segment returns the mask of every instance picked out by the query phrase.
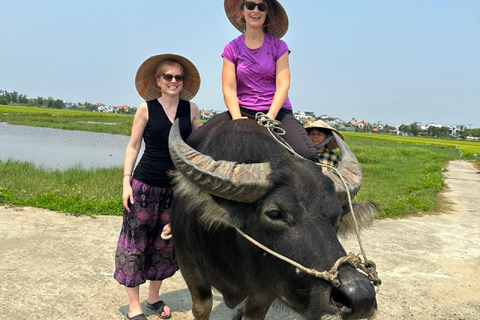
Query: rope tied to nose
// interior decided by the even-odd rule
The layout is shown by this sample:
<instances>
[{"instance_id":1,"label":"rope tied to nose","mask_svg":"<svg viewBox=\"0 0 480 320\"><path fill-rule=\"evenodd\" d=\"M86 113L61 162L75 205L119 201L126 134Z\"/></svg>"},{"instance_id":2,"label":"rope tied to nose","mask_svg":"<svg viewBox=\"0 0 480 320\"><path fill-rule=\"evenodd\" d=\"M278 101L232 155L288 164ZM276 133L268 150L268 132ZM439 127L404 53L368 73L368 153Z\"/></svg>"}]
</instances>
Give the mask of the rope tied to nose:
<instances>
[{"instance_id":1,"label":"rope tied to nose","mask_svg":"<svg viewBox=\"0 0 480 320\"><path fill-rule=\"evenodd\" d=\"M346 256L340 257L329 271L320 271L306 267L297 262L286 257L270 249L257 241L236 227L236 231L246 239L255 245L274 256L290 264L295 267L297 273L303 272L330 282L336 287L340 287L340 281L338 278L338 269L342 263L349 263L349 264L365 273L374 286L381 285L381 279L378 278L378 274L376 270L376 264L371 260L367 259L359 233L359 229L352 203L352 200L345 181L339 171L334 167L323 165L333 169L341 179L346 188L349 207L353 217L358 242L362 253L357 255L349 252ZM285 135L285 130L279 127L281 122L277 120L268 118L263 112L257 112L255 119L260 125L267 127L274 138L288 150L293 154L303 159L307 160L295 152L291 146L284 140L279 138L277 135ZM315 164L322 166L319 162Z\"/></svg>"},{"instance_id":2,"label":"rope tied to nose","mask_svg":"<svg viewBox=\"0 0 480 320\"><path fill-rule=\"evenodd\" d=\"M340 281L338 278L338 269L342 263L348 263L354 267L363 271L374 285L377 286L381 284L381 280L379 279L373 262L363 262L361 256L349 252L346 256L340 257L329 271L320 271L306 267L297 262L278 253L265 246L245 233L241 230L235 227L236 231L246 239L258 247L270 254L290 264L296 268L296 272L299 273L303 272L310 275L323 279L332 283L336 287L340 287Z\"/></svg>"},{"instance_id":3,"label":"rope tied to nose","mask_svg":"<svg viewBox=\"0 0 480 320\"><path fill-rule=\"evenodd\" d=\"M375 286L379 285L382 281L378 277L375 271L370 270L362 260L360 256L350 252L345 256L339 258L331 269L330 271L326 271L320 272L316 270L307 268L306 270L302 270L297 267L297 273L302 271L317 277L322 278L332 283L336 287L340 287L340 282L338 278L338 269L340 265L344 263L348 263L357 269L361 270L366 274L369 279Z\"/></svg>"}]
</instances>

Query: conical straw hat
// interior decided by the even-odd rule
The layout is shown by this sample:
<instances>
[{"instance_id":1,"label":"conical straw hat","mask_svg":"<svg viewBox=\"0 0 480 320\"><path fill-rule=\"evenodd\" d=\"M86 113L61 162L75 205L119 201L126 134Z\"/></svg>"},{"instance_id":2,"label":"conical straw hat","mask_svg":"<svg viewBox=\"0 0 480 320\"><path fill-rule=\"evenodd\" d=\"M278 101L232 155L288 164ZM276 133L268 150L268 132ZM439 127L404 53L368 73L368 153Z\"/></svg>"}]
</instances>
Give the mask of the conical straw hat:
<instances>
[{"instance_id":1,"label":"conical straw hat","mask_svg":"<svg viewBox=\"0 0 480 320\"><path fill-rule=\"evenodd\" d=\"M334 131L340 136L342 140L344 140L344 136L336 129L330 126L325 122L321 120L316 120L316 121L310 124L305 126L305 128L309 134L311 130L315 128L320 129L327 129L333 131ZM327 145L328 149L333 150L339 147L338 146L338 145L334 138Z\"/></svg>"},{"instance_id":2,"label":"conical straw hat","mask_svg":"<svg viewBox=\"0 0 480 320\"><path fill-rule=\"evenodd\" d=\"M177 62L182 66L185 77L183 81L183 88L179 95L181 99L189 101L195 96L199 89L200 85L200 76L198 70L192 62L184 57L176 54L168 54L162 54L153 56L144 61L137 71L135 79L135 84L137 91L141 97L147 101L159 98L162 94L160 87L158 87L155 74L157 66L164 61L173 61Z\"/></svg>"}]
</instances>

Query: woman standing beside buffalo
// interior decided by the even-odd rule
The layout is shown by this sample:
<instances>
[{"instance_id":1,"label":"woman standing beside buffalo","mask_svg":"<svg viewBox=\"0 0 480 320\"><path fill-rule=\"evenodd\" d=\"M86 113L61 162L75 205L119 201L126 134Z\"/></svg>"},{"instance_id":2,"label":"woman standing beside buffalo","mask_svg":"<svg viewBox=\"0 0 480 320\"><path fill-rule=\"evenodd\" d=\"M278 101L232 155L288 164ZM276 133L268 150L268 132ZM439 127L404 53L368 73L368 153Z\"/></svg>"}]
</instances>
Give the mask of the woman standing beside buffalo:
<instances>
[{"instance_id":1,"label":"woman standing beside buffalo","mask_svg":"<svg viewBox=\"0 0 480 320\"><path fill-rule=\"evenodd\" d=\"M225 46L222 55L223 59L222 78L222 89L228 112L223 113L209 121L189 138L188 143L195 148L211 128L223 121L248 118L255 119L256 112L266 112L266 118L279 120L285 132L284 138L298 154L310 159L316 159L316 150L302 125L293 117L292 106L288 97L288 92L290 84L289 49L286 43L280 39L286 32L288 28L288 18L284 9L277 0L225 0L224 5L227 16L234 26L243 33Z\"/></svg>"},{"instance_id":2,"label":"woman standing beside buffalo","mask_svg":"<svg viewBox=\"0 0 480 320\"><path fill-rule=\"evenodd\" d=\"M171 311L159 297L162 280L172 276L179 268L174 256L173 243L160 235L170 233L169 223L170 207L172 200L172 190L170 186L170 178L167 173L174 166L168 150L168 137L171 126L175 119L179 119L181 134L185 140L200 124L198 108L194 103L187 101L194 97L200 87L200 78L196 67L187 59L181 56L172 54L164 54L151 57L144 62L137 71L135 82L138 93L146 100L139 105L135 115L130 139L125 152L123 183L123 223L116 250L114 278L124 286L129 299L129 309L124 319L147 320L142 311L139 296L139 286L150 279L147 306L163 319L171 318ZM143 139L145 143L145 152L133 171Z\"/></svg>"}]
</instances>

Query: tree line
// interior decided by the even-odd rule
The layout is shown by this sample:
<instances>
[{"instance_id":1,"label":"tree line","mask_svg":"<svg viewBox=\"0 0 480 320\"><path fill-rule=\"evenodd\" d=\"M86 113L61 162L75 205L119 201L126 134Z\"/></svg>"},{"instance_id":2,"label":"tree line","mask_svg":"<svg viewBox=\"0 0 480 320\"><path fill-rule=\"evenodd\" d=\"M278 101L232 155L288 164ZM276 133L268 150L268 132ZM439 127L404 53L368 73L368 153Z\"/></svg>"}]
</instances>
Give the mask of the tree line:
<instances>
[{"instance_id":1,"label":"tree line","mask_svg":"<svg viewBox=\"0 0 480 320\"><path fill-rule=\"evenodd\" d=\"M97 111L98 107L94 104L87 102L81 103L81 105L73 103L66 103L62 100L51 97L46 98L42 97L32 98L27 98L26 94L21 94L16 91L10 92L4 90L0 90L0 105L22 105L24 106L35 107L57 109L67 109L91 111ZM131 108L128 111L120 110L116 112L120 113L135 113L135 109Z\"/></svg>"},{"instance_id":2,"label":"tree line","mask_svg":"<svg viewBox=\"0 0 480 320\"><path fill-rule=\"evenodd\" d=\"M419 122L415 122L407 126L403 124L399 127L399 131L402 133L413 136L423 136L443 138L453 137L457 137L463 139L467 137L480 137L480 128L469 129L464 126L461 126L460 130L456 133L451 132L451 128L446 126L440 126L442 127L434 126L430 126L424 130Z\"/></svg>"},{"instance_id":3,"label":"tree line","mask_svg":"<svg viewBox=\"0 0 480 320\"><path fill-rule=\"evenodd\" d=\"M37 107L44 107L58 109L62 109L66 108L64 101L59 99L55 99L51 97L46 98L40 97L29 99L25 94L21 94L16 91L10 92L4 90L0 90L0 105L23 105Z\"/></svg>"},{"instance_id":4,"label":"tree line","mask_svg":"<svg viewBox=\"0 0 480 320\"><path fill-rule=\"evenodd\" d=\"M4 90L0 90L0 105L21 105L46 108L59 109L76 109L90 111L97 111L97 106L88 102L82 103L81 108L77 105L73 104L68 105L62 100L50 97L46 98L40 97L29 99L25 94L21 94L16 91L10 92ZM444 126L440 127L432 126L428 127L427 130L423 130L421 124L417 122L415 122L409 125L402 124L398 129L401 133L414 136L422 135L423 136L447 138L452 136L451 128ZM464 139L469 136L480 137L480 128L469 129L463 126L457 136L457 137ZM395 132L395 128L387 125L382 129L383 133L391 133ZM121 111L121 113L135 113L135 109L131 108L129 111ZM366 132L371 132L371 128L366 127L362 130Z\"/></svg>"}]
</instances>

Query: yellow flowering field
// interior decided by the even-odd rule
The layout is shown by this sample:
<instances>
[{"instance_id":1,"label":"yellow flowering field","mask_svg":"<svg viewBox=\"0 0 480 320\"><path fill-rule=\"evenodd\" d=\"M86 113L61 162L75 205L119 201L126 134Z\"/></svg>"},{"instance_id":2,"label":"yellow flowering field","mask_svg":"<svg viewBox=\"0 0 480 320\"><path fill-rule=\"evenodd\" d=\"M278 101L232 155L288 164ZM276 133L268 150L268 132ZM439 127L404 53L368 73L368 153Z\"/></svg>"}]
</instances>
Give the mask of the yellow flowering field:
<instances>
[{"instance_id":1,"label":"yellow flowering field","mask_svg":"<svg viewBox=\"0 0 480 320\"><path fill-rule=\"evenodd\" d=\"M480 155L480 141L472 141L449 139L444 139L425 137L414 137L406 136L390 135L369 133L341 132L347 137L349 136L354 137L367 138L390 141L400 143L404 143L422 145L432 145L441 146L455 148L461 157L467 160L474 160L474 154Z\"/></svg>"}]
</instances>

